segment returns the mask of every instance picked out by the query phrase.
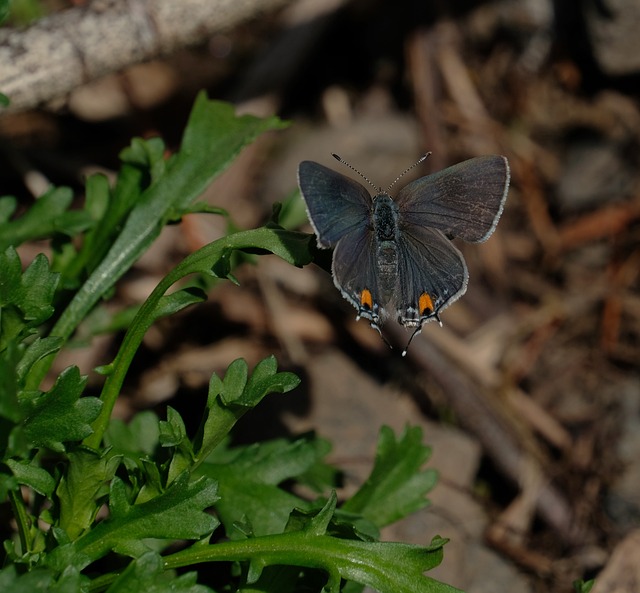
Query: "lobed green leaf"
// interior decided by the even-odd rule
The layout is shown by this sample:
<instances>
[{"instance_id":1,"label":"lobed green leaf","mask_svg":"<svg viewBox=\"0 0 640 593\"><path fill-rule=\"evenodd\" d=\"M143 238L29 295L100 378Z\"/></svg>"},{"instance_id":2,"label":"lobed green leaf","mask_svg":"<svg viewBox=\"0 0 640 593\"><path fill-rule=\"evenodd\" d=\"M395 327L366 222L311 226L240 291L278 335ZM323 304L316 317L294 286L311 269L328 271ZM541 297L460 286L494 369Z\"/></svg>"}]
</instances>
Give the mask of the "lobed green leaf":
<instances>
[{"instance_id":1,"label":"lobed green leaf","mask_svg":"<svg viewBox=\"0 0 640 593\"><path fill-rule=\"evenodd\" d=\"M44 195L37 199L25 213L17 219L11 220L0 218L0 252L11 246L18 246L27 241L50 237L57 233L73 236L90 227L94 223L86 212L67 210L73 201L73 194L71 188L62 187L49 189Z\"/></svg>"},{"instance_id":2,"label":"lobed green leaf","mask_svg":"<svg viewBox=\"0 0 640 593\"><path fill-rule=\"evenodd\" d=\"M64 450L64 442L80 441L92 432L91 425L98 415L102 404L96 397L81 397L86 383L86 377L81 377L77 367L69 367L62 372L49 392L32 396L21 401L26 417L24 424L24 430L27 437L34 446L44 446L56 451Z\"/></svg>"},{"instance_id":3,"label":"lobed green leaf","mask_svg":"<svg viewBox=\"0 0 640 593\"><path fill-rule=\"evenodd\" d=\"M330 593L338 593L343 580L353 581L372 588L381 593L460 593L458 589L428 577L423 573L436 567L442 561L442 549L447 540L435 536L428 547L392 542L367 542L337 538L325 533L335 510L336 498L334 494L320 512L308 522L305 528L301 531L251 538L241 541L222 542L212 545L194 547L165 558L167 567L176 567L199 562L228 560L248 561L247 581L249 585L258 581L266 567L277 565L297 566L324 570L329 576L324 590Z\"/></svg>"},{"instance_id":4,"label":"lobed green leaf","mask_svg":"<svg viewBox=\"0 0 640 593\"><path fill-rule=\"evenodd\" d=\"M59 504L59 517L58 526L63 529L71 540L75 539L90 528L101 505L102 499L108 494L108 484L113 478L120 463L120 456L112 455L108 450L100 454L95 451L82 447L68 454L68 461L65 474L61 478L57 487L56 492Z\"/></svg>"},{"instance_id":5,"label":"lobed green leaf","mask_svg":"<svg viewBox=\"0 0 640 593\"><path fill-rule=\"evenodd\" d=\"M20 484L28 486L43 496L50 497L53 493L57 482L49 472L28 461L20 461L13 459L7 459L5 462L15 477L16 481Z\"/></svg>"},{"instance_id":6,"label":"lobed green leaf","mask_svg":"<svg viewBox=\"0 0 640 593\"><path fill-rule=\"evenodd\" d=\"M110 517L97 525L90 531L68 546L63 546L54 550L48 560L49 566L60 569L70 562L80 570L90 563L102 557L111 550L133 551L142 552L142 548L137 544L141 540L152 538L173 540L180 539L199 539L212 533L218 524L217 520L205 511L217 501L217 484L211 480L203 477L194 482L189 482L189 476L185 473L177 478L165 492L146 502L133 505L129 503L126 488L122 481L117 476L111 481L110 500Z\"/></svg>"},{"instance_id":7,"label":"lobed green leaf","mask_svg":"<svg viewBox=\"0 0 640 593\"><path fill-rule=\"evenodd\" d=\"M177 156L166 164L160 157L160 145L133 141L131 149L123 153L123 158L135 166L152 164L152 183L141 195L128 215L120 233L101 262L96 267L91 276L76 294L72 302L62 315L51 334L67 339L81 321L99 300L131 266L158 236L165 223L187 208L200 195L207 185L229 165L241 149L263 132L283 125L277 118L261 119L250 116L236 117L230 104L208 100L202 92L195 103Z\"/></svg>"},{"instance_id":8,"label":"lobed green leaf","mask_svg":"<svg viewBox=\"0 0 640 593\"><path fill-rule=\"evenodd\" d=\"M168 580L165 570L162 557L154 552L146 552L130 564L107 590L107 593L139 593L143 591L147 593L214 593L212 589L196 583L197 572L190 572Z\"/></svg>"},{"instance_id":9,"label":"lobed green leaf","mask_svg":"<svg viewBox=\"0 0 640 593\"><path fill-rule=\"evenodd\" d=\"M362 515L380 527L398 520L428 505L428 500L424 497L437 483L437 473L433 470L420 471L430 455L430 449L422 444L422 430L418 427L408 427L402 436L397 440L392 430L386 426L382 426L374 467L366 482L343 506L343 510Z\"/></svg>"},{"instance_id":10,"label":"lobed green leaf","mask_svg":"<svg viewBox=\"0 0 640 593\"><path fill-rule=\"evenodd\" d=\"M295 507L311 508L304 500L279 487L285 480L292 479L309 470L324 457L328 449L319 447L315 442L308 439L301 439L292 443L284 440L280 440L258 444L241 449L233 459L228 459L220 464L208 459L200 468L200 472L218 481L220 498L215 507L229 537L236 538L240 535L236 528L236 523L248 523L253 535L263 535L283 532L291 513Z\"/></svg>"},{"instance_id":11,"label":"lobed green leaf","mask_svg":"<svg viewBox=\"0 0 640 593\"><path fill-rule=\"evenodd\" d=\"M8 247L0 256L0 352L6 348L11 343L18 343L52 315L54 311L52 304L53 298L58 284L59 276L51 272L46 257L39 253L23 273L19 256L13 247Z\"/></svg>"}]
</instances>

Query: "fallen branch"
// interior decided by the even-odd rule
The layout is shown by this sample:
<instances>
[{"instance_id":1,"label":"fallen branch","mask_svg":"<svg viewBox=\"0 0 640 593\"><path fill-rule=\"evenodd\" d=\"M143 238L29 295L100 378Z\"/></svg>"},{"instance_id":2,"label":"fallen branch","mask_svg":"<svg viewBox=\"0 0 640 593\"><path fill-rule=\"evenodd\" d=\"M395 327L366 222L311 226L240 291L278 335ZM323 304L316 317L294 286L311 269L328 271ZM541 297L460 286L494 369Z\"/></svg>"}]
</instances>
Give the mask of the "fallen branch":
<instances>
[{"instance_id":1,"label":"fallen branch","mask_svg":"<svg viewBox=\"0 0 640 593\"><path fill-rule=\"evenodd\" d=\"M15 111L29 109L64 96L77 87L104 75L163 54L168 54L181 47L201 42L213 33L229 29L240 22L285 5L289 0L132 0L95 0L85 7L75 8L54 14L39 21L25 30L0 29L0 92L10 97L11 105L6 111Z\"/></svg>"}]
</instances>

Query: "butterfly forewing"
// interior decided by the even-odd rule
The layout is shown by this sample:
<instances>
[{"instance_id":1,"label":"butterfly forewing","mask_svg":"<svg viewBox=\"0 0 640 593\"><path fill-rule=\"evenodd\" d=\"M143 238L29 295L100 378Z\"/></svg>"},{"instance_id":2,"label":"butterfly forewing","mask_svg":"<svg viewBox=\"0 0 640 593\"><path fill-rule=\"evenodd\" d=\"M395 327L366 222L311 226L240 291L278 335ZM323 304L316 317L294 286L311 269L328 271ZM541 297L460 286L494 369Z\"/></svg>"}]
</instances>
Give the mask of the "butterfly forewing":
<instances>
[{"instance_id":1,"label":"butterfly forewing","mask_svg":"<svg viewBox=\"0 0 640 593\"><path fill-rule=\"evenodd\" d=\"M403 223L416 226L437 228L450 237L457 237L469 242L481 242L486 240L494 231L503 209L507 194L510 176L508 163L505 157L495 155L473 158L412 182L399 191L396 200L400 210L401 228Z\"/></svg>"},{"instance_id":2,"label":"butterfly forewing","mask_svg":"<svg viewBox=\"0 0 640 593\"><path fill-rule=\"evenodd\" d=\"M370 225L372 200L368 191L359 183L345 176L317 163L309 161L304 161L299 165L298 174L298 180L302 195L307 207L308 214L317 236L319 246L324 247L332 247L343 237L349 233Z\"/></svg>"}]
</instances>

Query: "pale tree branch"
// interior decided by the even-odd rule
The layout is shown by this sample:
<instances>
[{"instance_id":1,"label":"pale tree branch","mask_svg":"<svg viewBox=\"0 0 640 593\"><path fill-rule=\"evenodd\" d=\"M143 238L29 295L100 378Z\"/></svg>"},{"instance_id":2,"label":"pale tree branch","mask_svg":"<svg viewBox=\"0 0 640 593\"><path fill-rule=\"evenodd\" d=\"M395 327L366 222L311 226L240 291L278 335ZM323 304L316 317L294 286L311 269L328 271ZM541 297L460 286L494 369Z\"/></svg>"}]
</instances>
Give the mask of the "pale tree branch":
<instances>
[{"instance_id":1,"label":"pale tree branch","mask_svg":"<svg viewBox=\"0 0 640 593\"><path fill-rule=\"evenodd\" d=\"M85 7L70 9L44 18L25 30L0 29L0 91L11 98L11 106L5 111L16 111L32 108L64 96L77 87L106 74L118 71L125 67L204 40L213 33L229 29L242 21L281 7L292 0L95 0Z\"/></svg>"}]
</instances>

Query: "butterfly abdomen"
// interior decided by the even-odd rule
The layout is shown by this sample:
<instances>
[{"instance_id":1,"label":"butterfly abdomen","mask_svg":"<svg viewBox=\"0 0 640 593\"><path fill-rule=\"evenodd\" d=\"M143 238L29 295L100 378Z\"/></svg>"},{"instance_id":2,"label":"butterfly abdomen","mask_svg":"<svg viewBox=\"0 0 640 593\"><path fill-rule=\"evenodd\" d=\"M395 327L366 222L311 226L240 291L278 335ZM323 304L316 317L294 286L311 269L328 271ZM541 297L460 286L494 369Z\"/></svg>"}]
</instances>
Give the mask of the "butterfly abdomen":
<instances>
[{"instance_id":1,"label":"butterfly abdomen","mask_svg":"<svg viewBox=\"0 0 640 593\"><path fill-rule=\"evenodd\" d=\"M376 257L378 269L380 295L384 305L391 301L396 287L398 268L398 247L397 243L399 230L398 223L399 212L397 206L387 194L379 194L374 198L373 217L374 230L376 239Z\"/></svg>"}]
</instances>

